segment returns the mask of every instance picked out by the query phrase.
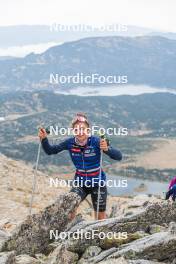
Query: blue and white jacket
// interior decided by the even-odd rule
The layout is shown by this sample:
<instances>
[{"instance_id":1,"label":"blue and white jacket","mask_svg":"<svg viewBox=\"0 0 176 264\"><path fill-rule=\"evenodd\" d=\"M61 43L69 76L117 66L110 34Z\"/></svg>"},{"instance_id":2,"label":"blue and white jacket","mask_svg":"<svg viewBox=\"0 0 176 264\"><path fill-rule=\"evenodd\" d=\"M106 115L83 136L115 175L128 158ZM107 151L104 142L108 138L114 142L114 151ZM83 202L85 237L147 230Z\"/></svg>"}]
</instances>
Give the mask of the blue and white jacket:
<instances>
[{"instance_id":1,"label":"blue and white jacket","mask_svg":"<svg viewBox=\"0 0 176 264\"><path fill-rule=\"evenodd\" d=\"M76 169L75 175L75 179L87 180L92 181L93 178L95 183L100 181L98 180L106 180L106 176L103 170L101 170L101 176L100 173L100 163L101 155L100 142L100 138L95 136L90 136L87 141L87 144L83 147L76 144L75 137L71 137L67 139L56 145L50 145L50 144L47 138L43 139L41 143L44 150L46 154L50 155L52 154L56 154L64 150L68 150L73 163ZM122 156L121 152L117 149L113 148L110 145L108 151L104 151L104 153L114 160L121 160Z\"/></svg>"}]
</instances>

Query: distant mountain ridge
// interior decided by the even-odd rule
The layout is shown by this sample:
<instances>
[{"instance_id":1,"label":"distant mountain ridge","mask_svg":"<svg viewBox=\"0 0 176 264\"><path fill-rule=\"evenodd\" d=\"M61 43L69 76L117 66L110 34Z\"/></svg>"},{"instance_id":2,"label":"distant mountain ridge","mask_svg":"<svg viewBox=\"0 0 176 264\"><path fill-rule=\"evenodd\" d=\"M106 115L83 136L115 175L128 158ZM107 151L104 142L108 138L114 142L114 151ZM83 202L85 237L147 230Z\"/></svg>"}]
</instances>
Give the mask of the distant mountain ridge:
<instances>
[{"instance_id":1,"label":"distant mountain ridge","mask_svg":"<svg viewBox=\"0 0 176 264\"><path fill-rule=\"evenodd\" d=\"M24 58L2 61L0 61L0 90L6 91L13 90L22 90L27 91L43 89L55 89L59 87L65 89L80 85L71 83L56 85L49 84L50 73L62 75L73 75L80 73L87 75L94 73L105 76L112 75L128 76L128 84L140 85L141 84L158 87L171 88L176 88L176 77L175 73L176 63L176 40L172 40L161 37L152 36L134 37L115 37L99 37L82 39L50 48L45 52L41 54L30 54Z\"/></svg>"},{"instance_id":2,"label":"distant mountain ridge","mask_svg":"<svg viewBox=\"0 0 176 264\"><path fill-rule=\"evenodd\" d=\"M1 48L5 48L13 46L20 46L33 44L37 44L51 42L63 42L74 41L82 38L91 37L97 37L114 35L115 36L130 36L130 37L146 35L155 32L155 30L148 28L134 26L124 25L118 23L109 25L110 27L108 30L107 25L103 25L105 30L100 30L97 26L87 25L64 25L54 22L49 25L28 25L6 26L0 26L0 37L1 41L0 46ZM163 32L159 32L160 35L164 34ZM87 31L85 30L87 26Z\"/></svg>"},{"instance_id":3,"label":"distant mountain ridge","mask_svg":"<svg viewBox=\"0 0 176 264\"><path fill-rule=\"evenodd\" d=\"M0 26L0 37L1 41L0 46L1 48L5 48L15 46L21 46L33 44L38 44L52 42L67 42L89 37L117 36L121 36L132 37L148 35L163 36L172 39L176 39L176 33L172 32L168 32L160 31L149 28L135 26L129 25L123 25L119 23L114 24L110 24L110 29L108 30L107 25L101 25L104 26L104 30L100 30L97 26L92 26L92 30L90 30L91 25L67 25L57 24L54 22L50 25L27 25L5 26ZM88 27L88 30L82 30L82 27Z\"/></svg>"}]
</instances>

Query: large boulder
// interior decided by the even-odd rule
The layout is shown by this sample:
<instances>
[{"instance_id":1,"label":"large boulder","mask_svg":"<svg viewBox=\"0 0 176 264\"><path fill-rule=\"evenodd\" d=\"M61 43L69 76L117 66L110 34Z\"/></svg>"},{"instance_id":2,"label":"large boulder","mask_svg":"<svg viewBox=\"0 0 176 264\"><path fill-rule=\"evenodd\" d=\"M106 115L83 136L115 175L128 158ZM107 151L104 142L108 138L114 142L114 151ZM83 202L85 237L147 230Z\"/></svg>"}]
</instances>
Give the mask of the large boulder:
<instances>
[{"instance_id":1,"label":"large boulder","mask_svg":"<svg viewBox=\"0 0 176 264\"><path fill-rule=\"evenodd\" d=\"M172 261L176 256L176 235L169 232L160 232L133 242L119 249L118 252L113 253L112 255L108 256L108 259L113 258L117 258L121 256L125 256L126 258L133 259L143 258L149 260L157 259L157 260L161 261L168 260Z\"/></svg>"},{"instance_id":2,"label":"large boulder","mask_svg":"<svg viewBox=\"0 0 176 264\"><path fill-rule=\"evenodd\" d=\"M75 252L79 254L83 253L87 247L92 246L98 246L102 247L107 248L105 244L108 240L106 238L104 239L100 238L101 234L105 234L106 237L109 232L116 235L116 237L119 233L119 236L124 233L127 233L127 238L118 239L116 246L120 244L128 243L129 239L134 241L133 236L138 231L149 232L151 224L161 225L160 226L168 224L172 221L176 221L176 204L164 201L159 203L155 203L145 208L140 212L136 214L127 217L119 218L114 218L98 221L82 222L75 226L69 231L69 239L66 239L65 242L67 245L68 250ZM82 233L81 239L75 239L75 233ZM89 239L87 239L87 234L90 234ZM136 240L141 237L137 235ZM74 237L72 238L70 234Z\"/></svg>"},{"instance_id":3,"label":"large boulder","mask_svg":"<svg viewBox=\"0 0 176 264\"><path fill-rule=\"evenodd\" d=\"M169 230L168 232L162 232L153 234L125 245L118 247L120 248L113 249L113 253L112 250L106 250L101 253L97 256L89 259L87 263L101 263L101 261L108 260L112 260L117 259L121 257L125 257L125 259L127 259L132 260L132 259L136 260L141 259L153 261L154 260L162 261L169 260L169 263L172 263L173 260L176 256L176 234Z\"/></svg>"},{"instance_id":4,"label":"large boulder","mask_svg":"<svg viewBox=\"0 0 176 264\"><path fill-rule=\"evenodd\" d=\"M15 230L10 238L6 242L2 247L2 251L10 251L15 250L17 254L26 254L33 255L37 253L43 253L43 252L47 253L47 246L55 239L50 239L50 230L58 230L58 232L64 231L65 228L68 224L70 220L70 214L73 212L80 202L80 198L77 194L73 193L69 193L59 197L59 199L53 204L49 206L42 212L28 217L26 221L25 221Z\"/></svg>"}]
</instances>

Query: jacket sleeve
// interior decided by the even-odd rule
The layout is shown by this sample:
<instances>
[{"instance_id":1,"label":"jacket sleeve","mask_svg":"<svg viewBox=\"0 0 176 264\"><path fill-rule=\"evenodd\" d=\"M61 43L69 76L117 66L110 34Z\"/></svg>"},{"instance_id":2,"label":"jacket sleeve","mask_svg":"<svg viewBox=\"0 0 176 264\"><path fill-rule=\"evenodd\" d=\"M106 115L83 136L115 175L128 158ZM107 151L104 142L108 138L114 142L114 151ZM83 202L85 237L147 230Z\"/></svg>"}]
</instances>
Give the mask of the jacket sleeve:
<instances>
[{"instance_id":1,"label":"jacket sleeve","mask_svg":"<svg viewBox=\"0 0 176 264\"><path fill-rule=\"evenodd\" d=\"M110 146L109 145L108 151L104 151L104 153L110 157L112 159L120 161L122 160L122 152L121 154L120 150L114 148Z\"/></svg>"},{"instance_id":2,"label":"jacket sleeve","mask_svg":"<svg viewBox=\"0 0 176 264\"><path fill-rule=\"evenodd\" d=\"M59 153L60 152L64 150L67 150L68 148L68 139L58 144L54 145L50 145L49 140L48 142L48 138L46 138L41 141L42 147L46 154L50 155Z\"/></svg>"},{"instance_id":3,"label":"jacket sleeve","mask_svg":"<svg viewBox=\"0 0 176 264\"><path fill-rule=\"evenodd\" d=\"M176 182L176 177L172 179L169 185L169 191L173 186L174 184L175 186Z\"/></svg>"}]
</instances>

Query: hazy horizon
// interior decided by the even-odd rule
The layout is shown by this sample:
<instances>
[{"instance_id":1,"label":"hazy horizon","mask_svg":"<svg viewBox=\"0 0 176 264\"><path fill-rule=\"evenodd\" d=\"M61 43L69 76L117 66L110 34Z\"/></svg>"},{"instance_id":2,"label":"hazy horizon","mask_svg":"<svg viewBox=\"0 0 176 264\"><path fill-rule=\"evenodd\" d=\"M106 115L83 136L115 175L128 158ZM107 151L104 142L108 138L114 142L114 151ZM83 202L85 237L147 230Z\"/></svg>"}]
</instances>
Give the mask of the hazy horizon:
<instances>
[{"instance_id":1,"label":"hazy horizon","mask_svg":"<svg viewBox=\"0 0 176 264\"><path fill-rule=\"evenodd\" d=\"M33 0L29 1L25 0L15 0L13 1L7 0L1 3L0 16L0 26L13 25L23 25L50 24L55 22L62 24L87 24L98 25L119 23L117 24L134 25L144 27L153 28L159 30L171 32L176 32L175 26L176 22L175 9L176 11L176 2L173 0L168 1L166 0L132 0L110 0L106 2L101 2L91 0L82 2L81 0L76 0L73 2L66 0L62 2L58 2L57 0Z\"/></svg>"}]
</instances>

